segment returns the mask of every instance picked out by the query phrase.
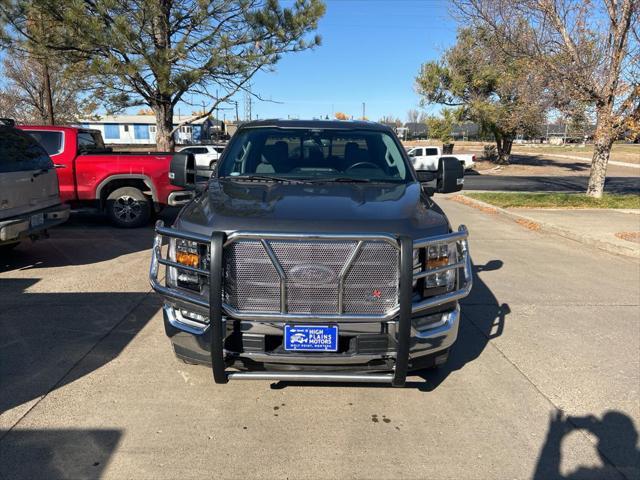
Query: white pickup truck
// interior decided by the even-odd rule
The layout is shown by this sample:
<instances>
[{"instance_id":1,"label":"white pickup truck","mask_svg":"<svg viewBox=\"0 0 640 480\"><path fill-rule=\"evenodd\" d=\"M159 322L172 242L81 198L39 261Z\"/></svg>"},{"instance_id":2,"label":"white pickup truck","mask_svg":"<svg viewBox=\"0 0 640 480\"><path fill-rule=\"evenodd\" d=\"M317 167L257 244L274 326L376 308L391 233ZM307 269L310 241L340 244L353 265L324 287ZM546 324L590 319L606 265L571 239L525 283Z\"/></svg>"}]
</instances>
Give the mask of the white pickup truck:
<instances>
[{"instance_id":1,"label":"white pickup truck","mask_svg":"<svg viewBox=\"0 0 640 480\"><path fill-rule=\"evenodd\" d=\"M438 159L443 156L451 156L457 158L462 163L465 170L473 169L476 157L472 154L457 154L443 155L440 147L426 146L416 146L414 147L407 147L407 152L416 170L423 170L438 171Z\"/></svg>"}]
</instances>

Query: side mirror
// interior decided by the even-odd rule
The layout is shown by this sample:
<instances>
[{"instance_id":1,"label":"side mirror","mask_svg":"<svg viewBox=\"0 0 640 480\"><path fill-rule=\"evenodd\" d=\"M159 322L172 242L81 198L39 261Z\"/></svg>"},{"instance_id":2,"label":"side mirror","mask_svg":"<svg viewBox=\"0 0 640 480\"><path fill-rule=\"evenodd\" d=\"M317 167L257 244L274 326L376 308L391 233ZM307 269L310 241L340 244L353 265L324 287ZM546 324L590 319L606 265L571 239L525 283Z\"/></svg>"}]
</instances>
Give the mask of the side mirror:
<instances>
[{"instance_id":1,"label":"side mirror","mask_svg":"<svg viewBox=\"0 0 640 480\"><path fill-rule=\"evenodd\" d=\"M427 170L418 170L416 171L418 179L420 183L425 183L430 182L436 179L438 177L437 176L436 172Z\"/></svg>"},{"instance_id":2,"label":"side mirror","mask_svg":"<svg viewBox=\"0 0 640 480\"><path fill-rule=\"evenodd\" d=\"M173 155L170 165L169 178L171 184L175 186L187 189L195 189L196 185L196 181L195 158L193 154L185 152L178 152Z\"/></svg>"},{"instance_id":3,"label":"side mirror","mask_svg":"<svg viewBox=\"0 0 640 480\"><path fill-rule=\"evenodd\" d=\"M437 179L436 191L439 193L450 193L462 190L464 182L464 169L461 162L455 157L441 157L438 162Z\"/></svg>"}]
</instances>

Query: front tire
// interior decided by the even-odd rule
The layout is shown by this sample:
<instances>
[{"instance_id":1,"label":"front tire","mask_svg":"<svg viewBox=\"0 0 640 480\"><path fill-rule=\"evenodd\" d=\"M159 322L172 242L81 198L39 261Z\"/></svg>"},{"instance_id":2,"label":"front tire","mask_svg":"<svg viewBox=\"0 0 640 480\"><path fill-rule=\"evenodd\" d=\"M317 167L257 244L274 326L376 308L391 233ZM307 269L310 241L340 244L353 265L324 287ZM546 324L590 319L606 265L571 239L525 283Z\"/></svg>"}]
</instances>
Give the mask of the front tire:
<instances>
[{"instance_id":1,"label":"front tire","mask_svg":"<svg viewBox=\"0 0 640 480\"><path fill-rule=\"evenodd\" d=\"M107 198L106 205L107 213L112 223L121 228L135 228L147 225L151 217L151 202L140 190L134 187L122 187L111 192Z\"/></svg>"}]
</instances>

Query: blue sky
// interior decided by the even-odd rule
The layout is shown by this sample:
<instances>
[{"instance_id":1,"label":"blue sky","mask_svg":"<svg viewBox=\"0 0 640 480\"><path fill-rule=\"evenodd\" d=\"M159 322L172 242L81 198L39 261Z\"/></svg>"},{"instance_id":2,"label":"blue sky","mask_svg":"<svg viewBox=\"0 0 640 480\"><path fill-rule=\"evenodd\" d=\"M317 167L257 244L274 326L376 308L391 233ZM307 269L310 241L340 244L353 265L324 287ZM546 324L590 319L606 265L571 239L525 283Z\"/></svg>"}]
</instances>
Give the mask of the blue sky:
<instances>
[{"instance_id":1,"label":"blue sky","mask_svg":"<svg viewBox=\"0 0 640 480\"><path fill-rule=\"evenodd\" d=\"M377 120L384 115L395 115L405 122L407 109L418 108L419 98L414 89L414 79L422 62L439 58L444 50L455 42L456 21L448 13L449 5L446 0L325 0L327 9L317 31L322 37L322 45L314 50L285 56L277 65L274 72L261 72L254 78L252 90L262 96L282 103L253 101L253 118L308 118L324 116L340 111L356 117L362 115L362 102L366 103L366 116L371 120ZM238 96L240 118L244 116L244 96ZM227 120L235 117L235 111L229 110L225 112ZM430 111L439 111L440 107L431 107Z\"/></svg>"}]
</instances>

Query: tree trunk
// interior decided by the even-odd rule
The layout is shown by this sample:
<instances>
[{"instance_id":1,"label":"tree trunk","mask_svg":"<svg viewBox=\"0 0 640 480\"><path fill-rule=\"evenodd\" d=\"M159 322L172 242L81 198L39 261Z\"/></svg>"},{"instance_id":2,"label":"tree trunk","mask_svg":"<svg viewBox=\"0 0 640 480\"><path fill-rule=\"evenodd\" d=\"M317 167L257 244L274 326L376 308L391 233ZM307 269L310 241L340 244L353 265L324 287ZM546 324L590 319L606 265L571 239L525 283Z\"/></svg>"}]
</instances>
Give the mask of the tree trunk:
<instances>
[{"instance_id":1,"label":"tree trunk","mask_svg":"<svg viewBox=\"0 0 640 480\"><path fill-rule=\"evenodd\" d=\"M508 165L510 160L511 148L512 148L513 138L509 136L505 136L497 132L493 132L496 140L497 156L496 163L500 165Z\"/></svg>"},{"instance_id":2,"label":"tree trunk","mask_svg":"<svg viewBox=\"0 0 640 480\"><path fill-rule=\"evenodd\" d=\"M175 139L171 132L173 128L173 106L169 99L165 102L159 103L152 106L154 112L156 117L156 145L157 151L166 152L173 152L175 149Z\"/></svg>"},{"instance_id":3,"label":"tree trunk","mask_svg":"<svg viewBox=\"0 0 640 480\"><path fill-rule=\"evenodd\" d=\"M50 77L50 73L47 60L46 59L42 61L43 71L43 85L45 101L46 111L46 121L48 125L55 125L55 120L53 103L51 86Z\"/></svg>"},{"instance_id":4,"label":"tree trunk","mask_svg":"<svg viewBox=\"0 0 640 480\"><path fill-rule=\"evenodd\" d=\"M594 135L594 150L592 160L588 185L586 195L596 198L601 198L603 194L607 167L614 138L612 131L612 106L606 106L599 109L597 113L596 128Z\"/></svg>"}]
</instances>

